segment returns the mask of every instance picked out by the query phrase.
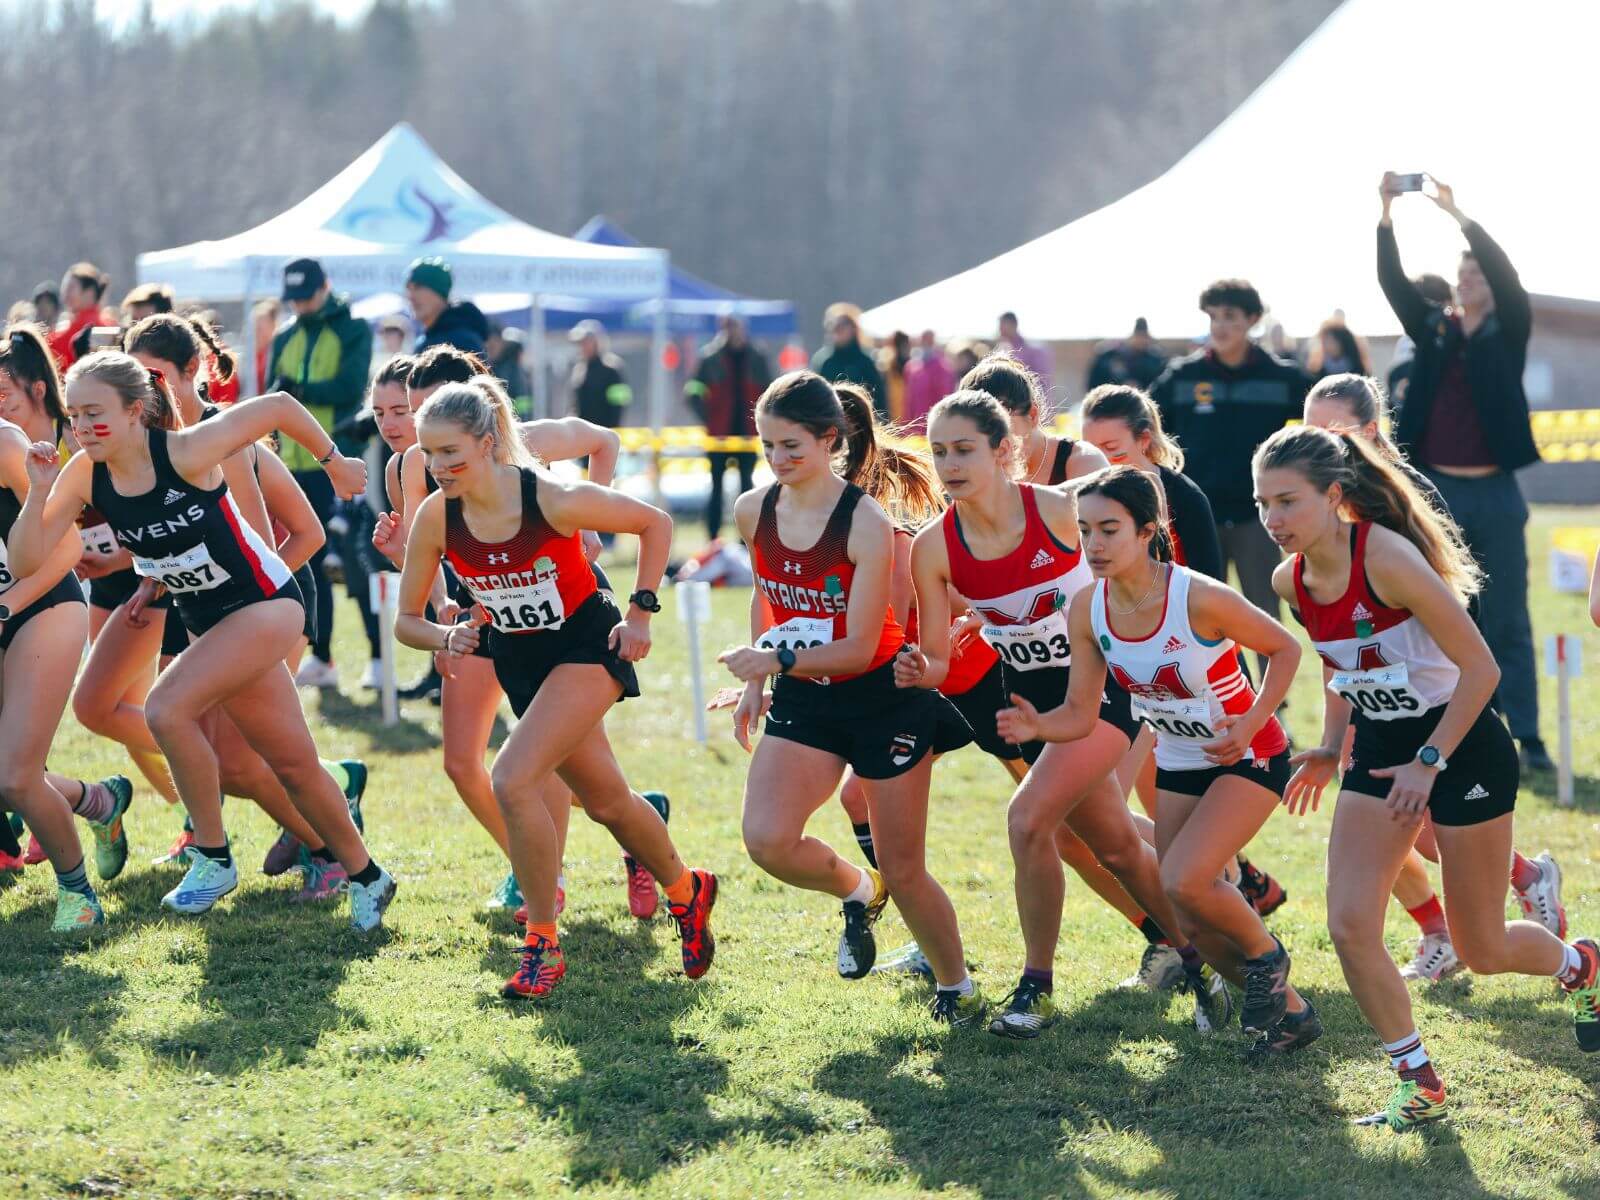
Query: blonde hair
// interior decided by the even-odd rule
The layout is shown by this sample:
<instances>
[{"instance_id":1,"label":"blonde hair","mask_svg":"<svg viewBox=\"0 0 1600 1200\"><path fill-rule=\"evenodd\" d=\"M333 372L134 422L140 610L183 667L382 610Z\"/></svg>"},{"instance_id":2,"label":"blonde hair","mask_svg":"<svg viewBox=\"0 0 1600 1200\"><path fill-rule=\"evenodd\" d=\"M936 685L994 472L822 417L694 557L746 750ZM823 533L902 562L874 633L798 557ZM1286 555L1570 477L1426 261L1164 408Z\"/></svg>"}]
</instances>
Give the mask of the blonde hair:
<instances>
[{"instance_id":1,"label":"blonde hair","mask_svg":"<svg viewBox=\"0 0 1600 1200\"><path fill-rule=\"evenodd\" d=\"M497 463L532 469L539 461L524 444L509 397L492 377L487 377L495 386L489 386L483 375L464 383L447 383L434 392L415 414L417 427L431 421L447 421L474 438L492 438L491 453Z\"/></svg>"}]
</instances>

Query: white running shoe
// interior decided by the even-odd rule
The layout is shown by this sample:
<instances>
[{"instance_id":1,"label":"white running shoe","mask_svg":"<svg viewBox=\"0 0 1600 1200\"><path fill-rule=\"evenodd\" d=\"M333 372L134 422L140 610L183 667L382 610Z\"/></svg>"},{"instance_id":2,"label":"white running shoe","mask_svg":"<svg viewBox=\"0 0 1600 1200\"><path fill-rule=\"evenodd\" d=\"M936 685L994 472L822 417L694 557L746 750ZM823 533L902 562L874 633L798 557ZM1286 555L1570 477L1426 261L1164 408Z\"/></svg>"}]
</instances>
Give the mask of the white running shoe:
<instances>
[{"instance_id":1,"label":"white running shoe","mask_svg":"<svg viewBox=\"0 0 1600 1200\"><path fill-rule=\"evenodd\" d=\"M350 926L359 932L369 932L381 926L382 917L397 891L395 881L386 870L380 869L379 878L370 885L362 885L352 878L347 885L350 899Z\"/></svg>"},{"instance_id":2,"label":"white running shoe","mask_svg":"<svg viewBox=\"0 0 1600 1200\"><path fill-rule=\"evenodd\" d=\"M876 963L871 970L871 974L903 973L921 976L930 980L934 978L932 967L922 950L914 941L892 951L887 958Z\"/></svg>"},{"instance_id":3,"label":"white running shoe","mask_svg":"<svg viewBox=\"0 0 1600 1200\"><path fill-rule=\"evenodd\" d=\"M1429 933L1419 940L1414 958L1399 968L1401 978L1409 981L1420 980L1435 982L1465 969L1447 936Z\"/></svg>"},{"instance_id":4,"label":"white running shoe","mask_svg":"<svg viewBox=\"0 0 1600 1200\"><path fill-rule=\"evenodd\" d=\"M1184 969L1182 957L1175 948L1167 945L1147 944L1137 971L1119 983L1119 988L1127 990L1145 989L1155 992L1167 991L1177 986L1184 979Z\"/></svg>"},{"instance_id":5,"label":"white running shoe","mask_svg":"<svg viewBox=\"0 0 1600 1200\"><path fill-rule=\"evenodd\" d=\"M294 680L298 687L325 688L337 689L338 683L338 674L333 664L324 662L313 655L307 657L300 667Z\"/></svg>"},{"instance_id":6,"label":"white running shoe","mask_svg":"<svg viewBox=\"0 0 1600 1200\"><path fill-rule=\"evenodd\" d=\"M1537 922L1559 938L1566 938L1567 918L1560 894L1562 879L1560 867L1547 850L1531 860L1540 870L1540 878L1525 891L1517 891L1516 896L1525 919Z\"/></svg>"},{"instance_id":7,"label":"white running shoe","mask_svg":"<svg viewBox=\"0 0 1600 1200\"><path fill-rule=\"evenodd\" d=\"M380 659L370 659L368 666L363 676L361 686L365 689L376 690L382 687L382 664Z\"/></svg>"},{"instance_id":8,"label":"white running shoe","mask_svg":"<svg viewBox=\"0 0 1600 1200\"><path fill-rule=\"evenodd\" d=\"M225 865L194 849L189 856L189 867L182 881L162 898L162 904L172 911L187 915L197 915L209 911L217 902L238 887L238 873L236 864Z\"/></svg>"}]
</instances>

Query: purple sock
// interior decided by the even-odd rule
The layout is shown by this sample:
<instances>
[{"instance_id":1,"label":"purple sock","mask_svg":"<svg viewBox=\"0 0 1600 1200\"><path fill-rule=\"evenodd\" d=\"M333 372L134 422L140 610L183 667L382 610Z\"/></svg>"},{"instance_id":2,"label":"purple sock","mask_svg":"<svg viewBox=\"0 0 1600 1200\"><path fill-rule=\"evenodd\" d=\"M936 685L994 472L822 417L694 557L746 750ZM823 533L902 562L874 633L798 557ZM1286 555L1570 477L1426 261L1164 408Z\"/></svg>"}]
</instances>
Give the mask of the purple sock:
<instances>
[{"instance_id":1,"label":"purple sock","mask_svg":"<svg viewBox=\"0 0 1600 1200\"><path fill-rule=\"evenodd\" d=\"M1030 980L1036 983L1041 991L1048 993L1053 991L1053 970L1039 970L1031 968L1025 968L1022 973L1022 978L1025 982Z\"/></svg>"},{"instance_id":2,"label":"purple sock","mask_svg":"<svg viewBox=\"0 0 1600 1200\"><path fill-rule=\"evenodd\" d=\"M85 781L80 784L82 788L81 798L71 807L76 815L90 822L103 822L111 817L115 811L117 800L115 795L101 782L90 783Z\"/></svg>"},{"instance_id":3,"label":"purple sock","mask_svg":"<svg viewBox=\"0 0 1600 1200\"><path fill-rule=\"evenodd\" d=\"M1192 943L1177 948L1186 971L1199 972L1203 964L1201 958Z\"/></svg>"}]
</instances>

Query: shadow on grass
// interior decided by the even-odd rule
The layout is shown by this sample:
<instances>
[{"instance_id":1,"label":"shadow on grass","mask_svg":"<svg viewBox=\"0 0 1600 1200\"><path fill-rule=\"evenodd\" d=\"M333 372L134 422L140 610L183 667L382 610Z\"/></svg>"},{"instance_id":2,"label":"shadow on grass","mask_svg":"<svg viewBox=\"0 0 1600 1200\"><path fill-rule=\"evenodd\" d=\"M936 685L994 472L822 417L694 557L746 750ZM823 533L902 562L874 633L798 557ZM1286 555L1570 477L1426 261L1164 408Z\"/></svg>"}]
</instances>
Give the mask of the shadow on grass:
<instances>
[{"instance_id":1,"label":"shadow on grass","mask_svg":"<svg viewBox=\"0 0 1600 1200\"><path fill-rule=\"evenodd\" d=\"M381 702L376 692L371 693L371 701L363 704L335 689L323 689L318 692L318 708L321 718L332 726L354 730L365 735L369 749L380 753L403 754L434 749L440 745L439 737L425 726L407 719L403 707L399 723L390 727L383 724Z\"/></svg>"},{"instance_id":2,"label":"shadow on grass","mask_svg":"<svg viewBox=\"0 0 1600 1200\"><path fill-rule=\"evenodd\" d=\"M1408 1160L1370 1152L1395 1136L1385 1130L1356 1129L1332 1101L1325 1077L1332 1058L1322 1042L1289 1058L1254 1066L1244 1063L1239 1033L1211 1038L1192 1031L1190 1002L1110 989L1071 1011L1037 1042L1007 1042L981 1029L925 1032L881 1038L871 1051L835 1056L816 1076L818 1090L860 1103L889 1137L914 1186L931 1191L964 1186L990 1198L1046 1195L1079 1198L1117 1194L1279 1196L1390 1194L1407 1186L1475 1200L1501 1200L1480 1185L1455 1133L1446 1126L1423 1131L1424 1154ZM1349 1017L1332 996L1318 1011L1344 1026Z\"/></svg>"},{"instance_id":3,"label":"shadow on grass","mask_svg":"<svg viewBox=\"0 0 1600 1200\"><path fill-rule=\"evenodd\" d=\"M676 1025L697 1006L716 976L692 982L677 974L662 978L650 973L663 951L676 955L676 943L666 922L630 923L625 933L590 918L571 924L562 937L569 959L569 973L549 1002L520 1006L515 1017L525 1034L559 1044L577 1057L577 1070L555 1079L510 1056L490 1071L500 1087L565 1125L575 1146L565 1174L572 1188L609 1180L637 1184L728 1141L752 1137L767 1143L792 1143L815 1133L818 1124L807 1110L763 1097L764 1115L731 1119L713 1114L709 1099L728 1087L728 1064ZM509 952L485 957L494 970L508 974L516 962ZM499 1008L507 1002L485 999L484 1008Z\"/></svg>"},{"instance_id":4,"label":"shadow on grass","mask_svg":"<svg viewBox=\"0 0 1600 1200\"><path fill-rule=\"evenodd\" d=\"M1523 770L1520 786L1522 793L1532 793L1562 813L1575 811L1589 813L1600 812L1600 778L1574 773L1574 803L1571 809L1562 808L1557 800L1558 778L1555 772L1535 772Z\"/></svg>"}]
</instances>

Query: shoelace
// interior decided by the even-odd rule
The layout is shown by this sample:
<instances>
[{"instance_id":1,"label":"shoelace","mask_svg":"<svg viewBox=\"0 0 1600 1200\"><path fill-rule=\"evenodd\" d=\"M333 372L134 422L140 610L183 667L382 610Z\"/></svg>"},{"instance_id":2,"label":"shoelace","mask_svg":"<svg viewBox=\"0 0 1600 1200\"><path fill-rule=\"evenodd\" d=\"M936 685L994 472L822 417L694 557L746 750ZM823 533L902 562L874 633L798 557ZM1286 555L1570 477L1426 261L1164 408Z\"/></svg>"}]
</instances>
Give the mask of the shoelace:
<instances>
[{"instance_id":1,"label":"shoelace","mask_svg":"<svg viewBox=\"0 0 1600 1200\"><path fill-rule=\"evenodd\" d=\"M953 991L937 990L930 1006L930 1011L934 1018L953 1020L959 1013L960 994Z\"/></svg>"},{"instance_id":2,"label":"shoelace","mask_svg":"<svg viewBox=\"0 0 1600 1200\"><path fill-rule=\"evenodd\" d=\"M1006 1011L1023 1013L1031 1011L1042 990L1033 980L1023 980L1003 999L1002 1004ZM939 993L938 996L953 995L953 993Z\"/></svg>"},{"instance_id":3,"label":"shoelace","mask_svg":"<svg viewBox=\"0 0 1600 1200\"><path fill-rule=\"evenodd\" d=\"M1245 1004L1246 1008L1266 1006L1270 1004L1276 973L1268 967L1247 967L1245 971Z\"/></svg>"},{"instance_id":4,"label":"shoelace","mask_svg":"<svg viewBox=\"0 0 1600 1200\"><path fill-rule=\"evenodd\" d=\"M544 982L547 976L555 974L555 966L543 962L547 946L546 942L534 947L524 947L523 956L516 977L519 982L530 987L535 987Z\"/></svg>"}]
</instances>

